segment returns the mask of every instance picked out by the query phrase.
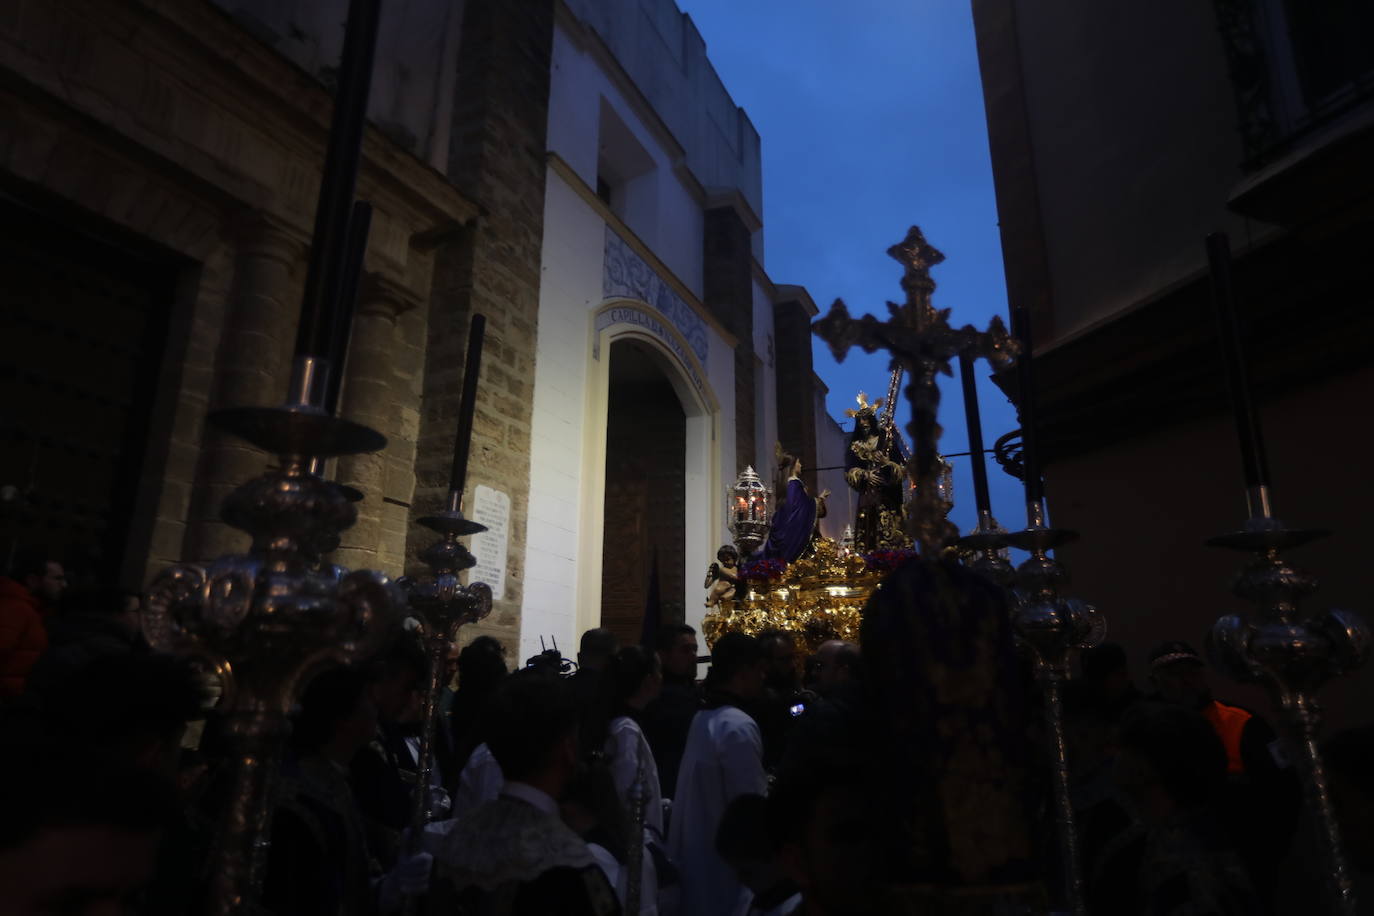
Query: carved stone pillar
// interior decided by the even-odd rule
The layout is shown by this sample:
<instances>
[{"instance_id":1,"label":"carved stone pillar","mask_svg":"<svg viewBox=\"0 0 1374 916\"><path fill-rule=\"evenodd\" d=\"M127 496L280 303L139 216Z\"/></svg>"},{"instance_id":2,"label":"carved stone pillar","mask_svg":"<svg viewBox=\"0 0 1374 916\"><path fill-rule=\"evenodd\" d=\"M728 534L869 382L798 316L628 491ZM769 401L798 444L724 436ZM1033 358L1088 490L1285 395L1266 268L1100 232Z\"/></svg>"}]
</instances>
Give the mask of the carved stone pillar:
<instances>
[{"instance_id":1,"label":"carved stone pillar","mask_svg":"<svg viewBox=\"0 0 1374 916\"><path fill-rule=\"evenodd\" d=\"M280 402L285 395L291 354L299 312L298 267L303 264L307 246L300 234L262 213L253 213L238 222L233 287L216 359L210 410L235 406L264 406ZM225 497L238 485L263 471L266 460L264 453L241 440L206 424L196 499L191 510L191 530L187 548L188 557L206 559L247 549L247 535L224 524L218 516Z\"/></svg>"},{"instance_id":2,"label":"carved stone pillar","mask_svg":"<svg viewBox=\"0 0 1374 916\"><path fill-rule=\"evenodd\" d=\"M395 280L383 274L370 272L364 276L355 317L341 401L341 415L379 430L388 437L388 447L380 453L340 457L335 479L360 490L365 497L358 507L358 522L345 533L335 561L350 568L372 568L400 576L404 559L406 518L414 489L415 429L418 423L420 377L423 371L423 348L411 346L419 297ZM423 321L418 332L423 337Z\"/></svg>"}]
</instances>

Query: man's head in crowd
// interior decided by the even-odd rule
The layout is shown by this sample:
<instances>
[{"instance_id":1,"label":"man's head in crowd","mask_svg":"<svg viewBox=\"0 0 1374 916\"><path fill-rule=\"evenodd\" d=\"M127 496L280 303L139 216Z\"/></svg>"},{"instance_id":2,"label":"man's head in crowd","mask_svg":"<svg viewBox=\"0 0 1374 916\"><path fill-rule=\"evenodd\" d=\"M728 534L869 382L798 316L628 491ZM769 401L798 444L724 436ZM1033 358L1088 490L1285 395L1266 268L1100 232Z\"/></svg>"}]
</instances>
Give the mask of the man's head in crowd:
<instances>
[{"instance_id":1,"label":"man's head in crowd","mask_svg":"<svg viewBox=\"0 0 1374 916\"><path fill-rule=\"evenodd\" d=\"M669 624L661 627L657 636L656 648L666 681L683 682L692 682L695 678L699 648L696 632L691 626L684 624Z\"/></svg>"},{"instance_id":2,"label":"man's head in crowd","mask_svg":"<svg viewBox=\"0 0 1374 916\"><path fill-rule=\"evenodd\" d=\"M133 912L140 890L153 879L162 831L178 816L172 786L158 775L116 759L101 758L86 748L60 744L19 744L0 747L6 766L0 789L0 909L10 916L50 916L58 913L88 915Z\"/></svg>"},{"instance_id":3,"label":"man's head in crowd","mask_svg":"<svg viewBox=\"0 0 1374 916\"><path fill-rule=\"evenodd\" d=\"M40 699L47 732L93 751L169 777L176 773L182 739L189 721L203 717L207 694L201 678L185 659L165 654L127 652L98 657L44 691Z\"/></svg>"},{"instance_id":4,"label":"man's head in crowd","mask_svg":"<svg viewBox=\"0 0 1374 916\"><path fill-rule=\"evenodd\" d=\"M1171 703L1146 703L1134 708L1123 718L1117 741L1118 751L1113 772L1114 779L1135 816L1145 824L1164 822L1177 812L1204 807L1218 798L1225 784L1227 769L1226 751L1212 726L1195 710Z\"/></svg>"},{"instance_id":5,"label":"man's head in crowd","mask_svg":"<svg viewBox=\"0 0 1374 916\"><path fill-rule=\"evenodd\" d=\"M822 644L817 651L816 688L819 693L824 694L832 692L843 685L856 681L861 677L861 657L858 647L851 643L840 640L831 640Z\"/></svg>"},{"instance_id":6,"label":"man's head in crowd","mask_svg":"<svg viewBox=\"0 0 1374 916\"><path fill-rule=\"evenodd\" d=\"M712 651L708 683L712 690L723 692L743 700L756 699L763 691L766 663L757 638L739 632L731 632L723 635L715 642Z\"/></svg>"},{"instance_id":7,"label":"man's head in crowd","mask_svg":"<svg viewBox=\"0 0 1374 916\"><path fill-rule=\"evenodd\" d=\"M768 803L765 797L757 794L743 794L732 800L723 813L715 838L716 851L736 874L739 880L757 899L768 896L783 882L787 881L770 828Z\"/></svg>"},{"instance_id":8,"label":"man's head in crowd","mask_svg":"<svg viewBox=\"0 0 1374 916\"><path fill-rule=\"evenodd\" d=\"M1159 699L1165 702L1184 706L1191 709L1200 709L1212 701L1205 663L1199 654L1187 643L1180 641L1169 641L1157 646L1149 655L1150 680Z\"/></svg>"},{"instance_id":9,"label":"man's head in crowd","mask_svg":"<svg viewBox=\"0 0 1374 916\"><path fill-rule=\"evenodd\" d=\"M422 693L425 687L428 664L424 651L414 634L402 634L367 666L372 681L370 689L380 722L387 725L408 724L418 721L421 711Z\"/></svg>"},{"instance_id":10,"label":"man's head in crowd","mask_svg":"<svg viewBox=\"0 0 1374 916\"><path fill-rule=\"evenodd\" d=\"M62 616L103 617L116 622L129 632L136 634L141 632L141 619L142 597L138 592L121 587L104 587L78 588L66 590L59 605Z\"/></svg>"},{"instance_id":11,"label":"man's head in crowd","mask_svg":"<svg viewBox=\"0 0 1374 916\"><path fill-rule=\"evenodd\" d=\"M366 673L350 667L340 667L323 672L311 680L301 697L298 714L295 718L292 741L301 755L320 754L342 765L347 765L356 753L375 737L378 724L378 713L372 698Z\"/></svg>"},{"instance_id":12,"label":"man's head in crowd","mask_svg":"<svg viewBox=\"0 0 1374 916\"><path fill-rule=\"evenodd\" d=\"M569 684L557 676L536 668L522 670L509 676L495 692L486 710L483 732L487 746L499 765L506 780L530 784L557 799L561 796L576 767L578 759L578 709Z\"/></svg>"},{"instance_id":13,"label":"man's head in crowd","mask_svg":"<svg viewBox=\"0 0 1374 916\"><path fill-rule=\"evenodd\" d=\"M495 689L508 672L501 643L493 637L484 635L475 638L458 654L457 665L459 689L483 693Z\"/></svg>"},{"instance_id":14,"label":"man's head in crowd","mask_svg":"<svg viewBox=\"0 0 1374 916\"><path fill-rule=\"evenodd\" d=\"M46 605L55 606L60 600L67 587L66 573L61 562L53 556L52 551L44 547L28 547L17 550L10 566L9 576L19 583Z\"/></svg>"},{"instance_id":15,"label":"man's head in crowd","mask_svg":"<svg viewBox=\"0 0 1374 916\"><path fill-rule=\"evenodd\" d=\"M659 695L663 680L657 655L640 646L625 646L618 650L607 665L603 682L603 690L609 698L608 708L616 714L624 707L642 710Z\"/></svg>"},{"instance_id":16,"label":"man's head in crowd","mask_svg":"<svg viewBox=\"0 0 1374 916\"><path fill-rule=\"evenodd\" d=\"M876 836L874 810L858 770L848 767L822 767L795 773L792 778L780 780L768 800L773 838L784 874L802 890L806 913L822 916L851 916L874 913L882 883L880 879L881 852Z\"/></svg>"},{"instance_id":17,"label":"man's head in crowd","mask_svg":"<svg viewBox=\"0 0 1374 916\"><path fill-rule=\"evenodd\" d=\"M602 670L618 647L618 639L612 631L603 627L586 630L581 637L577 660L579 670L591 672Z\"/></svg>"},{"instance_id":18,"label":"man's head in crowd","mask_svg":"<svg viewBox=\"0 0 1374 916\"><path fill-rule=\"evenodd\" d=\"M762 651L767 661L766 684L771 689L786 693L796 689L799 681L798 658L795 640L792 634L782 630L770 629L759 634L758 639Z\"/></svg>"}]
</instances>

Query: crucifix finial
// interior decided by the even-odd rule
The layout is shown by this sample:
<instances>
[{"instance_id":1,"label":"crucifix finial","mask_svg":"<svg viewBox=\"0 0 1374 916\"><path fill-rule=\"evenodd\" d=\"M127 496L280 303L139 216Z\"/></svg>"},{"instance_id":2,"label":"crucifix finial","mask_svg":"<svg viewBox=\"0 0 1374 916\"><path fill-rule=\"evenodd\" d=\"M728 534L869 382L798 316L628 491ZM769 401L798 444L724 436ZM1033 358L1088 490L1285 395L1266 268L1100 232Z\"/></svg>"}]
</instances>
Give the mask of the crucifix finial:
<instances>
[{"instance_id":1,"label":"crucifix finial","mask_svg":"<svg viewBox=\"0 0 1374 916\"><path fill-rule=\"evenodd\" d=\"M952 375L949 362L963 352L986 359L998 370L1012 364L1020 346L1008 334L999 316L992 319L986 331L977 331L971 324L955 330L948 322L950 309L934 310L929 301L935 286L928 269L944 260L944 255L928 243L918 226L912 226L904 240L888 249L888 254L905 266L902 286L907 298L904 305L888 302L889 320L881 321L870 313L853 319L842 300L837 299L825 317L813 323L813 333L827 341L837 361L843 361L851 347L858 346L868 353L886 349L892 356L892 366L905 368L909 382L904 391L912 407L912 419L907 427L913 452L905 470L916 488L912 534L925 552L934 553L958 532L944 516L950 506L939 495L938 479L941 467L937 446L942 432L937 420L940 397L936 374Z\"/></svg>"},{"instance_id":2,"label":"crucifix finial","mask_svg":"<svg viewBox=\"0 0 1374 916\"><path fill-rule=\"evenodd\" d=\"M927 242L921 229L917 226L911 226L904 240L892 246L887 251L888 255L903 265L904 273L902 284L904 290L928 297L932 294L936 285L929 273L930 268L944 261L946 256Z\"/></svg>"}]
</instances>

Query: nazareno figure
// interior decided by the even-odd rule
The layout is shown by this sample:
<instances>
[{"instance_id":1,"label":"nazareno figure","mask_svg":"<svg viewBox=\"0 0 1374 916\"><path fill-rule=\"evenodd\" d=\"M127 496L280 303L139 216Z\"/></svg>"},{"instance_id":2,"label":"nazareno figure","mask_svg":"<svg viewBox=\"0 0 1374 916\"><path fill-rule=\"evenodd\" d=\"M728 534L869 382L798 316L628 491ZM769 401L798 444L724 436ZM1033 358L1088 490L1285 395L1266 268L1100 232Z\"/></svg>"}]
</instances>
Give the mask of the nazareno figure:
<instances>
[{"instance_id":1,"label":"nazareno figure","mask_svg":"<svg viewBox=\"0 0 1374 916\"><path fill-rule=\"evenodd\" d=\"M768 537L760 554L765 559L780 559L789 565L804 554L815 536L817 521L826 515L826 500L830 494L830 490L823 490L818 497L811 497L800 477L802 466L800 458L788 453L779 444L775 447L777 480L778 508L773 515Z\"/></svg>"},{"instance_id":2,"label":"nazareno figure","mask_svg":"<svg viewBox=\"0 0 1374 916\"><path fill-rule=\"evenodd\" d=\"M855 548L862 554L881 549L897 549L911 546L903 522L903 483L906 478L900 441L894 430L880 420L877 414L885 402L882 398L870 403L862 391L857 398L859 408L844 411L856 421L846 452L846 481L858 495L854 534Z\"/></svg>"}]
</instances>

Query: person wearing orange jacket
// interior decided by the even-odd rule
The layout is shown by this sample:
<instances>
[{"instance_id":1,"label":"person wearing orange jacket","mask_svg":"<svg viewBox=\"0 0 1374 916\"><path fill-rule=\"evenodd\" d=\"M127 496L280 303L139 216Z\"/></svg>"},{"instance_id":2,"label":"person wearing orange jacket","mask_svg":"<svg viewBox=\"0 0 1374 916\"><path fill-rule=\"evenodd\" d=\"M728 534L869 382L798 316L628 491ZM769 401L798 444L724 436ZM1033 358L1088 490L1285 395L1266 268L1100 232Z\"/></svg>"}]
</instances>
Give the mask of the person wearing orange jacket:
<instances>
[{"instance_id":1,"label":"person wearing orange jacket","mask_svg":"<svg viewBox=\"0 0 1374 916\"><path fill-rule=\"evenodd\" d=\"M49 550L41 548L25 548L16 552L8 577L0 577L0 699L16 696L23 692L28 673L48 645L43 615L56 605L66 587L66 575L61 563L51 558Z\"/></svg>"},{"instance_id":2,"label":"person wearing orange jacket","mask_svg":"<svg viewBox=\"0 0 1374 916\"><path fill-rule=\"evenodd\" d=\"M1205 661L1188 643L1171 640L1156 647L1149 655L1150 681L1158 700L1191 708L1202 714L1220 739L1227 756L1227 787L1219 801L1225 812L1234 841L1251 874L1252 881L1263 894L1271 891L1275 873L1296 828L1300 790L1273 727L1262 717L1240 707L1223 703L1212 697Z\"/></svg>"}]
</instances>

